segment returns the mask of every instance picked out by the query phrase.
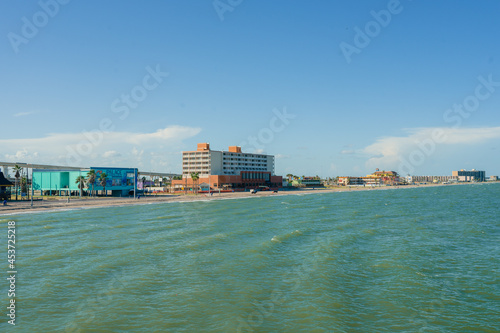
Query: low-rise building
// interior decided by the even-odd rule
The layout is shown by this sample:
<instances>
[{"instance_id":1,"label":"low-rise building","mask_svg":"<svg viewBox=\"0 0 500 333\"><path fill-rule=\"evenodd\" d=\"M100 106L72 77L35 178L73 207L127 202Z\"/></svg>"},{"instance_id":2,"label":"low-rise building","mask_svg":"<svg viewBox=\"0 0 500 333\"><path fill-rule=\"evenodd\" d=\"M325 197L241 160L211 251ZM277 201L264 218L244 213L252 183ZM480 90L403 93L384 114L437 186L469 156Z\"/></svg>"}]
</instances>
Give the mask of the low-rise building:
<instances>
[{"instance_id":1,"label":"low-rise building","mask_svg":"<svg viewBox=\"0 0 500 333\"><path fill-rule=\"evenodd\" d=\"M344 186L348 185L359 186L369 186L392 185L398 185L403 183L400 178L397 172L393 171L379 171L378 168L375 172L364 177L354 177L348 176L338 177L338 184Z\"/></svg>"},{"instance_id":2,"label":"low-rise building","mask_svg":"<svg viewBox=\"0 0 500 333\"><path fill-rule=\"evenodd\" d=\"M62 195L77 195L80 191L77 181L79 176L87 177L87 173L91 170L95 170L96 179L92 190L103 191L104 187L100 183L99 178L103 172L106 174L106 191L110 191L112 196L116 196L120 197L129 195L129 192L134 190L134 180L137 176L137 169L129 168L107 168L93 167L89 169L75 170L59 170L33 169L33 190L43 193Z\"/></svg>"},{"instance_id":3,"label":"low-rise building","mask_svg":"<svg viewBox=\"0 0 500 333\"><path fill-rule=\"evenodd\" d=\"M11 196L11 189L14 185L14 184L4 177L4 176L3 172L0 172L0 199L3 200L10 200Z\"/></svg>"},{"instance_id":4,"label":"low-rise building","mask_svg":"<svg viewBox=\"0 0 500 333\"><path fill-rule=\"evenodd\" d=\"M361 185L361 186L365 184L364 181L363 177L357 177L345 176L342 176L338 177L338 184L342 186L357 186Z\"/></svg>"},{"instance_id":5,"label":"low-rise building","mask_svg":"<svg viewBox=\"0 0 500 333\"><path fill-rule=\"evenodd\" d=\"M301 177L292 181L292 185L298 187L322 187L324 186L320 178L314 177Z\"/></svg>"},{"instance_id":6,"label":"low-rise building","mask_svg":"<svg viewBox=\"0 0 500 333\"><path fill-rule=\"evenodd\" d=\"M358 177L344 176L342 177L338 177L338 184L342 186L376 186L380 185L379 179L374 177Z\"/></svg>"},{"instance_id":7,"label":"low-rise building","mask_svg":"<svg viewBox=\"0 0 500 333\"><path fill-rule=\"evenodd\" d=\"M456 179L457 179L457 177L451 176L411 176L411 181L407 182L410 183L443 183L450 182Z\"/></svg>"},{"instance_id":8,"label":"low-rise building","mask_svg":"<svg viewBox=\"0 0 500 333\"><path fill-rule=\"evenodd\" d=\"M377 169L373 174L365 176L368 178L372 178L377 180L379 184L392 185L397 185L401 183L401 179L399 177L398 173L394 171L379 171L379 169Z\"/></svg>"}]
</instances>

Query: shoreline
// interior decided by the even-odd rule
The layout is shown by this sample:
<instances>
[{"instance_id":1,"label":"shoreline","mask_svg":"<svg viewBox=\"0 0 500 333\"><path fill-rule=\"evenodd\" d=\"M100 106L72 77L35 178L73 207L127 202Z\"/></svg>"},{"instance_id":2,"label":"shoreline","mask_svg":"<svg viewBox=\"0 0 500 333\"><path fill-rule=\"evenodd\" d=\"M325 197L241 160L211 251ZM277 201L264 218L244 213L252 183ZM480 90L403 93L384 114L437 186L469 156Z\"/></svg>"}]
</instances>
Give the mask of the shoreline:
<instances>
[{"instance_id":1,"label":"shoreline","mask_svg":"<svg viewBox=\"0 0 500 333\"><path fill-rule=\"evenodd\" d=\"M63 211L96 208L115 207L137 205L156 204L174 202L183 202L206 201L227 199L248 198L275 196L333 193L338 192L353 192L366 191L389 190L446 186L468 185L471 183L460 183L456 184L438 184L416 185L389 186L377 187L341 187L331 188L282 190L277 193L270 192L259 192L255 195L248 192L220 193L214 193L212 197L206 194L194 195L174 195L144 196L139 199L129 198L106 197L92 198L74 198L67 202L67 196L62 199L58 199L38 201L33 201L33 208L30 201L9 202L8 206L0 206L0 216L7 216L45 212Z\"/></svg>"}]
</instances>

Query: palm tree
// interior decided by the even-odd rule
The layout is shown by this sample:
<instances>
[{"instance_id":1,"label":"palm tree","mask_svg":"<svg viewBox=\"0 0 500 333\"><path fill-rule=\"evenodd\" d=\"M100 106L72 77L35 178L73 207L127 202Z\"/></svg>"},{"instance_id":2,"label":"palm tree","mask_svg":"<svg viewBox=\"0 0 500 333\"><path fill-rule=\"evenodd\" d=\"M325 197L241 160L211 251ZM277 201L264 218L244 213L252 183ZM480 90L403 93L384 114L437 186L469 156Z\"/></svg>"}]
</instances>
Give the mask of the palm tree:
<instances>
[{"instance_id":1,"label":"palm tree","mask_svg":"<svg viewBox=\"0 0 500 333\"><path fill-rule=\"evenodd\" d=\"M146 196L146 178L144 175L141 179L142 185L143 196Z\"/></svg>"},{"instance_id":2,"label":"palm tree","mask_svg":"<svg viewBox=\"0 0 500 333\"><path fill-rule=\"evenodd\" d=\"M91 169L87 174L87 181L88 187L92 186L91 196L92 195L94 194L94 185L96 181L96 175L95 170Z\"/></svg>"},{"instance_id":3,"label":"palm tree","mask_svg":"<svg viewBox=\"0 0 500 333\"><path fill-rule=\"evenodd\" d=\"M18 181L20 177L20 171L22 171L22 168L16 164L14 168L15 174L15 179L16 197L16 202L18 199Z\"/></svg>"},{"instance_id":4,"label":"palm tree","mask_svg":"<svg viewBox=\"0 0 500 333\"><path fill-rule=\"evenodd\" d=\"M75 183L78 184L78 188L80 189L80 197L82 196L83 188L85 184L86 180L84 176L78 176L76 179Z\"/></svg>"},{"instance_id":5,"label":"palm tree","mask_svg":"<svg viewBox=\"0 0 500 333\"><path fill-rule=\"evenodd\" d=\"M28 193L28 188L27 183L28 185L27 178L28 177L24 176L22 178L21 176L20 187L21 193Z\"/></svg>"},{"instance_id":6,"label":"palm tree","mask_svg":"<svg viewBox=\"0 0 500 333\"><path fill-rule=\"evenodd\" d=\"M99 179L100 184L103 188L103 192L105 193L105 196L107 196L106 188L107 178L107 174L103 172L100 176Z\"/></svg>"},{"instance_id":7,"label":"palm tree","mask_svg":"<svg viewBox=\"0 0 500 333\"><path fill-rule=\"evenodd\" d=\"M193 172L192 174L191 172L191 177L193 181L194 188L197 194L198 190L198 189L196 185L199 178L199 173L197 172Z\"/></svg>"}]
</instances>

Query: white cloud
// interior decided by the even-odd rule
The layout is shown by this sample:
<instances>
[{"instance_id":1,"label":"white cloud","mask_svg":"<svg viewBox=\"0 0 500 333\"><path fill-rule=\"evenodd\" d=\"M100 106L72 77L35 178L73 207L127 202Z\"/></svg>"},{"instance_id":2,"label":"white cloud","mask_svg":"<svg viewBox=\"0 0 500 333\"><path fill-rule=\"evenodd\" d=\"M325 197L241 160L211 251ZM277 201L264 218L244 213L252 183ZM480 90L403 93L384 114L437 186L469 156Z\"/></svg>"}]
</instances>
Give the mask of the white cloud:
<instances>
[{"instance_id":1,"label":"white cloud","mask_svg":"<svg viewBox=\"0 0 500 333\"><path fill-rule=\"evenodd\" d=\"M108 151L104 153L103 153L102 157L105 158L119 157L122 156L121 154L116 151Z\"/></svg>"},{"instance_id":2,"label":"white cloud","mask_svg":"<svg viewBox=\"0 0 500 333\"><path fill-rule=\"evenodd\" d=\"M28 112L21 112L14 114L13 113L13 117L22 117L32 115L38 113L37 111L30 111Z\"/></svg>"},{"instance_id":3,"label":"white cloud","mask_svg":"<svg viewBox=\"0 0 500 333\"><path fill-rule=\"evenodd\" d=\"M153 133L141 134L131 134L128 138L128 142L132 143L137 144L160 140L180 140L188 138L194 136L200 132L200 128L193 128L177 126L173 126L164 129L160 129Z\"/></svg>"},{"instance_id":4,"label":"white cloud","mask_svg":"<svg viewBox=\"0 0 500 333\"><path fill-rule=\"evenodd\" d=\"M164 166L168 166L171 170L180 169L181 160L177 157L173 159L171 153L179 151L183 141L200 133L201 129L197 128L178 126L170 126L151 133L117 132L107 132L95 131L80 133L52 133L40 138L20 139L0 139L0 145L4 156L0 155L0 160L5 159L6 162L21 162L77 166L86 167L96 165L132 167L136 166L147 169L155 168L159 172L154 163ZM147 158L146 154L154 154L154 158Z\"/></svg>"},{"instance_id":5,"label":"white cloud","mask_svg":"<svg viewBox=\"0 0 500 333\"><path fill-rule=\"evenodd\" d=\"M439 154L434 154L436 149L453 145L475 145L486 142L490 140L500 138L500 127L488 127L486 128L424 128L406 129L407 136L397 137L386 137L378 139L376 142L366 147L359 152L368 157L366 164L367 169L372 169L377 168L389 170L397 170L403 159L407 159L414 153L415 156L424 156L425 159L439 158Z\"/></svg>"},{"instance_id":6,"label":"white cloud","mask_svg":"<svg viewBox=\"0 0 500 333\"><path fill-rule=\"evenodd\" d=\"M29 153L27 149L17 150L14 154L11 155L7 154L5 155L8 160L17 162L27 158L30 159L37 158L38 156L38 152Z\"/></svg>"}]
</instances>

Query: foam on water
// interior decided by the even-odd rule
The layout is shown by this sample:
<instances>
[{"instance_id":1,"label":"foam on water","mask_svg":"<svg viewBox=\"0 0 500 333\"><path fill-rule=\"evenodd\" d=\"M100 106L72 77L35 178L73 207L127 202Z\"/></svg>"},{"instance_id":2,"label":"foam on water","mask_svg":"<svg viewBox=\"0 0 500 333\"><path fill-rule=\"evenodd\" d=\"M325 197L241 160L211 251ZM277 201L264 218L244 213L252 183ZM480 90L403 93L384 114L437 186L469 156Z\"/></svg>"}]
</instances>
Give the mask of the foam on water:
<instances>
[{"instance_id":1,"label":"foam on water","mask_svg":"<svg viewBox=\"0 0 500 333\"><path fill-rule=\"evenodd\" d=\"M288 233L276 236L275 234L271 240L271 241L280 243L285 241L290 238L299 236L302 234L299 230L295 230L295 231Z\"/></svg>"}]
</instances>

